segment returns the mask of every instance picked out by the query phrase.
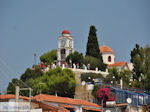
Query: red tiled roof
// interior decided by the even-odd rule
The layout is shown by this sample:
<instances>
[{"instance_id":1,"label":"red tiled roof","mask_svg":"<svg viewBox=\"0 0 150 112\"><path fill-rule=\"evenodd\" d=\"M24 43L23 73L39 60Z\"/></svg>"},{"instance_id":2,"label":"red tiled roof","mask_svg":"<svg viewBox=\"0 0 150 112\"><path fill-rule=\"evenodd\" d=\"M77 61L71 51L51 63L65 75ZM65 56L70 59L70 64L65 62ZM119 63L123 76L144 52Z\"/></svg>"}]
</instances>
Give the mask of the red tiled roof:
<instances>
[{"instance_id":1,"label":"red tiled roof","mask_svg":"<svg viewBox=\"0 0 150 112\"><path fill-rule=\"evenodd\" d=\"M128 104L127 103L123 103L121 104L117 104L115 105L119 107L124 106L128 106Z\"/></svg>"},{"instance_id":2,"label":"red tiled roof","mask_svg":"<svg viewBox=\"0 0 150 112\"><path fill-rule=\"evenodd\" d=\"M40 109L41 107L44 111L49 110L54 110L52 111L56 110L55 111L60 109L56 106L50 105L45 104L40 102L39 104L38 102ZM37 102L36 101L36 103L37 103Z\"/></svg>"},{"instance_id":3,"label":"red tiled roof","mask_svg":"<svg viewBox=\"0 0 150 112\"><path fill-rule=\"evenodd\" d=\"M114 53L114 51L112 50L113 49L108 46L100 46L99 48L101 53L107 53L105 52Z\"/></svg>"},{"instance_id":4,"label":"red tiled roof","mask_svg":"<svg viewBox=\"0 0 150 112\"><path fill-rule=\"evenodd\" d=\"M100 107L100 106L94 103L89 102L84 100L78 99L73 99L74 101L81 105L85 105L89 106Z\"/></svg>"},{"instance_id":5,"label":"red tiled roof","mask_svg":"<svg viewBox=\"0 0 150 112\"><path fill-rule=\"evenodd\" d=\"M69 105L65 105L61 104L60 106L67 108L75 108L73 106Z\"/></svg>"},{"instance_id":6,"label":"red tiled roof","mask_svg":"<svg viewBox=\"0 0 150 112\"><path fill-rule=\"evenodd\" d=\"M82 109L88 110L97 111L101 112L103 110L99 109L95 109L87 107L85 107Z\"/></svg>"},{"instance_id":7,"label":"red tiled roof","mask_svg":"<svg viewBox=\"0 0 150 112\"><path fill-rule=\"evenodd\" d=\"M119 66L123 66L128 63L124 62L115 62L114 64L110 64L107 66L112 67Z\"/></svg>"},{"instance_id":8,"label":"red tiled roof","mask_svg":"<svg viewBox=\"0 0 150 112\"><path fill-rule=\"evenodd\" d=\"M55 112L59 112L57 111L62 112L70 112L70 111L64 108L59 106L55 106L50 104L46 104L41 102L38 102L40 109L41 107L44 112L50 112L48 111ZM36 103L37 103L37 102L36 101Z\"/></svg>"},{"instance_id":9,"label":"red tiled roof","mask_svg":"<svg viewBox=\"0 0 150 112\"><path fill-rule=\"evenodd\" d=\"M70 34L70 31L66 30L64 30L63 29L62 34Z\"/></svg>"},{"instance_id":10,"label":"red tiled roof","mask_svg":"<svg viewBox=\"0 0 150 112\"><path fill-rule=\"evenodd\" d=\"M71 104L76 105L83 105L97 107L101 107L99 105L86 101L82 100L69 98L65 97L61 97L50 95L41 94L34 96L33 99L39 101L45 101L59 103Z\"/></svg>"},{"instance_id":11,"label":"red tiled roof","mask_svg":"<svg viewBox=\"0 0 150 112\"><path fill-rule=\"evenodd\" d=\"M121 107L128 106L128 104L126 103L122 103L118 104L113 104L109 106Z\"/></svg>"},{"instance_id":12,"label":"red tiled roof","mask_svg":"<svg viewBox=\"0 0 150 112\"><path fill-rule=\"evenodd\" d=\"M15 99L15 95L13 94L6 94L4 95L0 95L0 100L11 99ZM20 99L29 100L29 97L21 96L19 96Z\"/></svg>"}]
</instances>

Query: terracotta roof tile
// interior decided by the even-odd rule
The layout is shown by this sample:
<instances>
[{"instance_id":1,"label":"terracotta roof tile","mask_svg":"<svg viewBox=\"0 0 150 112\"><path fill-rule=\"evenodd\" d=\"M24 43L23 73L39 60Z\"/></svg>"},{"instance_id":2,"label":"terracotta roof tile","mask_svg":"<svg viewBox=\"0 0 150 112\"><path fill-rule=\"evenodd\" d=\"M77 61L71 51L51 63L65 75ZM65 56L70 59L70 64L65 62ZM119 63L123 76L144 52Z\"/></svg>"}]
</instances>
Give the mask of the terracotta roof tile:
<instances>
[{"instance_id":1,"label":"terracotta roof tile","mask_svg":"<svg viewBox=\"0 0 150 112\"><path fill-rule=\"evenodd\" d=\"M124 66L124 65L128 63L126 62L115 62L114 64L110 64L107 66L111 67L120 66Z\"/></svg>"},{"instance_id":2,"label":"terracotta roof tile","mask_svg":"<svg viewBox=\"0 0 150 112\"><path fill-rule=\"evenodd\" d=\"M77 105L84 105L88 106L101 107L99 105L89 102L83 100L75 99L65 97L61 97L50 95L41 94L34 96L33 99L39 101L46 101L60 103L70 104Z\"/></svg>"},{"instance_id":3,"label":"terracotta roof tile","mask_svg":"<svg viewBox=\"0 0 150 112\"><path fill-rule=\"evenodd\" d=\"M114 51L112 50L113 49L108 46L100 46L99 48L101 53L107 53L105 52L114 53Z\"/></svg>"},{"instance_id":4,"label":"terracotta roof tile","mask_svg":"<svg viewBox=\"0 0 150 112\"><path fill-rule=\"evenodd\" d=\"M9 99L15 99L15 95L13 94L6 94L4 95L0 95L0 100ZM19 96L20 99L29 100L29 97L21 96Z\"/></svg>"},{"instance_id":5,"label":"terracotta roof tile","mask_svg":"<svg viewBox=\"0 0 150 112\"><path fill-rule=\"evenodd\" d=\"M79 104L84 105L91 106L100 107L100 106L94 103L89 102L84 100L76 99L72 99Z\"/></svg>"},{"instance_id":6,"label":"terracotta roof tile","mask_svg":"<svg viewBox=\"0 0 150 112\"><path fill-rule=\"evenodd\" d=\"M128 106L128 104L127 103L123 103L121 104L117 104L115 105L119 107L124 106Z\"/></svg>"},{"instance_id":7,"label":"terracotta roof tile","mask_svg":"<svg viewBox=\"0 0 150 112\"><path fill-rule=\"evenodd\" d=\"M35 101L39 101L44 102L42 101L51 102L61 103L63 104L63 107L60 107L58 108L57 106L57 108L51 105L52 106L42 103L40 103L40 105L45 107L46 108L51 109L55 108L56 110L58 109L60 109L64 112L68 112L68 110L64 108L62 108L65 106L69 107L67 106L74 108L71 106L66 104L76 105L89 106L91 107L87 109L90 110L100 111L101 110L97 108L100 108L100 106L96 104L83 100L78 99L74 99L65 97L61 97L50 95L40 94L38 95L37 95L33 97L32 98L33 102L35 99ZM0 100L11 99L15 99L15 95L13 94L7 94L5 95L0 95ZM29 100L29 97L21 96L20 95L20 99Z\"/></svg>"},{"instance_id":8,"label":"terracotta roof tile","mask_svg":"<svg viewBox=\"0 0 150 112\"><path fill-rule=\"evenodd\" d=\"M86 107L82 109L88 110L97 111L101 112L103 110L99 109L95 109L87 107Z\"/></svg>"},{"instance_id":9,"label":"terracotta roof tile","mask_svg":"<svg viewBox=\"0 0 150 112\"><path fill-rule=\"evenodd\" d=\"M42 102L38 102L40 108L42 108L44 112L51 111L56 112L54 111L59 112L57 111L62 112L70 112L70 111L63 107L51 105L52 104L47 104ZM37 102L36 101L36 103L37 103Z\"/></svg>"},{"instance_id":10,"label":"terracotta roof tile","mask_svg":"<svg viewBox=\"0 0 150 112\"><path fill-rule=\"evenodd\" d=\"M60 106L66 108L76 108L70 105L65 105L61 104Z\"/></svg>"}]
</instances>

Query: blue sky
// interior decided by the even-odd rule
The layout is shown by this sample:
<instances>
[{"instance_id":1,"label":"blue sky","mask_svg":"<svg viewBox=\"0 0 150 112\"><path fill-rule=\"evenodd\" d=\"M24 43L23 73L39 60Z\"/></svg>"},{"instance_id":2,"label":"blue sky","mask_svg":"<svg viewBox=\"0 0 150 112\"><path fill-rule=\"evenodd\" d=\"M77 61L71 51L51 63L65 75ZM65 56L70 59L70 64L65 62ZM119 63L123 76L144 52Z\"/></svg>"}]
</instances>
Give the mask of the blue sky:
<instances>
[{"instance_id":1,"label":"blue sky","mask_svg":"<svg viewBox=\"0 0 150 112\"><path fill-rule=\"evenodd\" d=\"M38 57L44 53L50 50L57 48L57 37L60 36L62 30L68 29L74 37L75 43L75 49L80 52L85 53L88 34L90 25L95 25L97 29L97 35L100 45L108 45L115 51L117 56L116 61L125 61L129 62L130 58L130 52L137 43L143 46L150 44L150 0L0 0L0 88L5 89L8 83L12 78L19 77L23 72L24 74L25 69L32 66L34 62L34 53L36 53Z\"/></svg>"}]
</instances>

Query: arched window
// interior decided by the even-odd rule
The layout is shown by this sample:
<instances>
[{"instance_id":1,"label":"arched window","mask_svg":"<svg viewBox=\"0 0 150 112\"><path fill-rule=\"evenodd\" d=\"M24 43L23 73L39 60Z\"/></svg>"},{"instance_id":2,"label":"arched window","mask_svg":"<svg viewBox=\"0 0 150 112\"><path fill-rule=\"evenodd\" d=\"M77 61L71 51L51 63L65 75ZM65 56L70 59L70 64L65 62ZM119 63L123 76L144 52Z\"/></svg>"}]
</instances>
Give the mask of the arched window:
<instances>
[{"instance_id":1,"label":"arched window","mask_svg":"<svg viewBox=\"0 0 150 112\"><path fill-rule=\"evenodd\" d=\"M108 62L111 62L111 56L108 56Z\"/></svg>"},{"instance_id":2,"label":"arched window","mask_svg":"<svg viewBox=\"0 0 150 112\"><path fill-rule=\"evenodd\" d=\"M61 51L61 60L64 60L66 57L66 51L67 50L63 49Z\"/></svg>"},{"instance_id":3,"label":"arched window","mask_svg":"<svg viewBox=\"0 0 150 112\"><path fill-rule=\"evenodd\" d=\"M61 51L61 54L65 54L66 52L65 48L64 50L63 48Z\"/></svg>"}]
</instances>

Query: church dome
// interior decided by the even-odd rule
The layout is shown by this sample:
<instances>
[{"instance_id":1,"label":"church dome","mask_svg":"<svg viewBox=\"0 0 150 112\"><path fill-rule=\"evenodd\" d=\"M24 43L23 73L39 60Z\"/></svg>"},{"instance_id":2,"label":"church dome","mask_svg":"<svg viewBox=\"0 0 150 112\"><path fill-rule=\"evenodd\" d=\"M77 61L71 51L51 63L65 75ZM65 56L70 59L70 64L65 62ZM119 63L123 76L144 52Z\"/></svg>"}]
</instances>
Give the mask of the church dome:
<instances>
[{"instance_id":1,"label":"church dome","mask_svg":"<svg viewBox=\"0 0 150 112\"><path fill-rule=\"evenodd\" d=\"M108 46L100 46L99 48L101 53L114 53L114 51L112 50L113 49Z\"/></svg>"},{"instance_id":2,"label":"church dome","mask_svg":"<svg viewBox=\"0 0 150 112\"><path fill-rule=\"evenodd\" d=\"M70 31L66 30L64 30L63 29L62 34L70 34Z\"/></svg>"}]
</instances>

